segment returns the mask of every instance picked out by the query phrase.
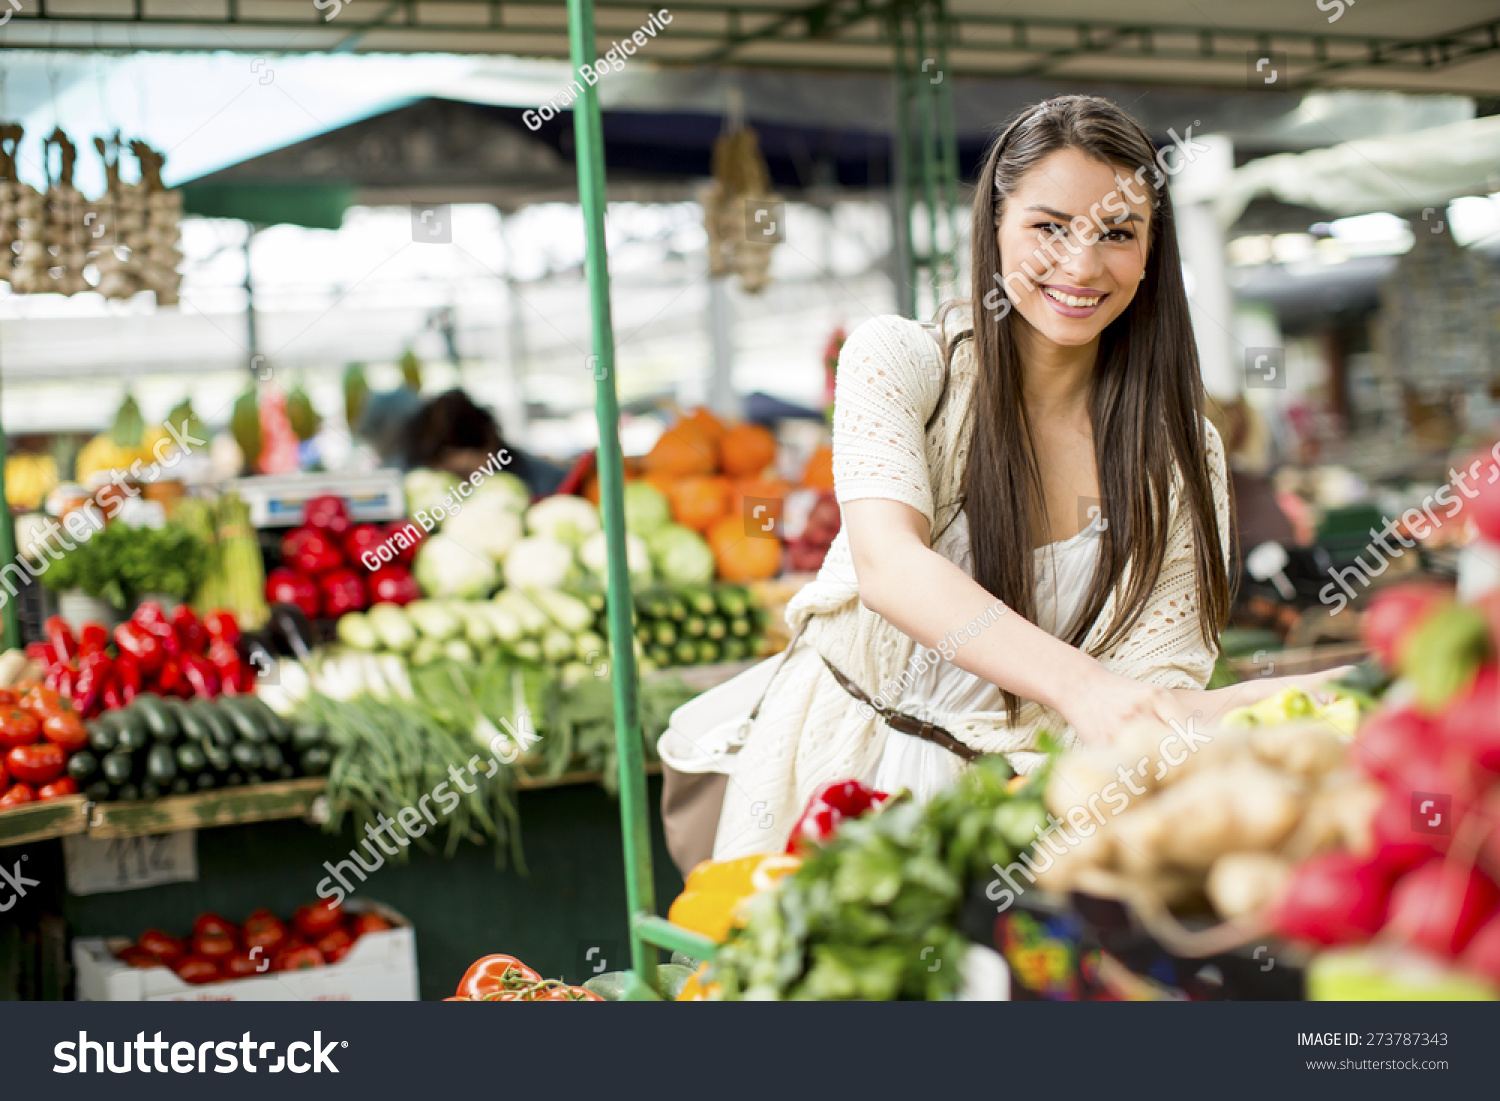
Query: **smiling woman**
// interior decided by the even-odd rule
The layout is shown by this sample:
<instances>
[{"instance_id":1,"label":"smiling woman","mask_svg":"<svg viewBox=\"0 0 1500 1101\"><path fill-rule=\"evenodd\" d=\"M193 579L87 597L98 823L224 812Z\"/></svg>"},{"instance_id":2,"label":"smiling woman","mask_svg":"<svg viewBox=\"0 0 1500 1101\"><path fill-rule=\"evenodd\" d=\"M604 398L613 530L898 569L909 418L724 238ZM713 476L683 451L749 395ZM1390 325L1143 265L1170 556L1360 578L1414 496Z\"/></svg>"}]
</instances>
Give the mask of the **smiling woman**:
<instances>
[{"instance_id":1,"label":"smiling woman","mask_svg":"<svg viewBox=\"0 0 1500 1101\"><path fill-rule=\"evenodd\" d=\"M1035 105L1011 123L986 156L973 211L972 298L942 308L934 330L898 317L873 318L852 334L841 352L835 401L833 473L845 523L817 577L788 605L795 638L762 692L731 770L713 853L718 860L779 847L809 794L829 780L853 779L926 798L947 786L976 756L1001 752L1022 773L1039 765L1044 731L1069 744L1107 741L1133 720L1203 720L1287 686L1278 678L1206 693L1229 603L1229 490L1222 445L1207 420L1168 192L1152 144L1138 125L1108 100L1074 95Z\"/></svg>"}]
</instances>

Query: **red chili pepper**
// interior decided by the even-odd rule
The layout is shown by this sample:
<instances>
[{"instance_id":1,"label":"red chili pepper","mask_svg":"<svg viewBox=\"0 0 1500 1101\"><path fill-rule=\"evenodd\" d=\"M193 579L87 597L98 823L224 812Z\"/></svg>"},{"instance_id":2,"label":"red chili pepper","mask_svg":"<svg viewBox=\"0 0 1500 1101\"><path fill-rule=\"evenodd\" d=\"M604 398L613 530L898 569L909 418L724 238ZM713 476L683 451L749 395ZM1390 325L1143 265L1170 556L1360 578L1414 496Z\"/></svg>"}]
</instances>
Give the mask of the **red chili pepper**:
<instances>
[{"instance_id":1,"label":"red chili pepper","mask_svg":"<svg viewBox=\"0 0 1500 1101\"><path fill-rule=\"evenodd\" d=\"M184 652L202 654L208 649L209 637L202 624L190 606L184 603L179 605L171 614L171 621L179 643Z\"/></svg>"},{"instance_id":2,"label":"red chili pepper","mask_svg":"<svg viewBox=\"0 0 1500 1101\"><path fill-rule=\"evenodd\" d=\"M862 816L890 797L888 793L881 792L855 780L829 782L815 791L792 831L786 851L792 853L823 842L833 835L845 820Z\"/></svg>"},{"instance_id":3,"label":"red chili pepper","mask_svg":"<svg viewBox=\"0 0 1500 1101\"><path fill-rule=\"evenodd\" d=\"M102 701L105 710L118 710L128 705L133 696L127 698L122 682L112 678L105 686L102 695Z\"/></svg>"},{"instance_id":4,"label":"red chili pepper","mask_svg":"<svg viewBox=\"0 0 1500 1101\"><path fill-rule=\"evenodd\" d=\"M168 657L163 661L157 674L156 683L156 689L163 696L177 694L186 683L183 668L179 660L174 657Z\"/></svg>"},{"instance_id":5,"label":"red chili pepper","mask_svg":"<svg viewBox=\"0 0 1500 1101\"><path fill-rule=\"evenodd\" d=\"M53 615L46 619L43 626L49 643L57 657L70 661L78 654L78 646L69 624L59 616Z\"/></svg>"},{"instance_id":6,"label":"red chili pepper","mask_svg":"<svg viewBox=\"0 0 1500 1101\"><path fill-rule=\"evenodd\" d=\"M181 649L175 629L158 602L152 601L145 601L138 607L131 620L135 624L157 639L165 654L175 656Z\"/></svg>"},{"instance_id":7,"label":"red chili pepper","mask_svg":"<svg viewBox=\"0 0 1500 1101\"><path fill-rule=\"evenodd\" d=\"M44 686L56 692L63 699L71 700L73 695L75 671L70 666L58 663L48 669L44 678Z\"/></svg>"},{"instance_id":8,"label":"red chili pepper","mask_svg":"<svg viewBox=\"0 0 1500 1101\"><path fill-rule=\"evenodd\" d=\"M140 692L143 681L143 674L138 660L128 652L123 652L115 660L114 670L116 680L122 693L128 690L130 699Z\"/></svg>"},{"instance_id":9,"label":"red chili pepper","mask_svg":"<svg viewBox=\"0 0 1500 1101\"><path fill-rule=\"evenodd\" d=\"M73 686L73 699L76 709L87 718L92 718L102 706L102 696L113 669L113 660L106 653L92 653L81 658L78 674Z\"/></svg>"},{"instance_id":10,"label":"red chili pepper","mask_svg":"<svg viewBox=\"0 0 1500 1101\"><path fill-rule=\"evenodd\" d=\"M150 675L160 670L166 656L161 639L138 622L128 621L117 626L114 631L114 638L120 653L132 657L143 675Z\"/></svg>"},{"instance_id":11,"label":"red chili pepper","mask_svg":"<svg viewBox=\"0 0 1500 1101\"><path fill-rule=\"evenodd\" d=\"M248 662L243 662L234 683L236 694L241 695L251 694L255 691L258 673L256 668Z\"/></svg>"},{"instance_id":12,"label":"red chili pepper","mask_svg":"<svg viewBox=\"0 0 1500 1101\"><path fill-rule=\"evenodd\" d=\"M238 694L243 663L238 652L234 646L221 641L215 641L209 648L208 659L220 677L222 690L226 693Z\"/></svg>"},{"instance_id":13,"label":"red chili pepper","mask_svg":"<svg viewBox=\"0 0 1500 1101\"><path fill-rule=\"evenodd\" d=\"M240 640L241 631L236 619L232 613L226 610L212 610L204 616L203 623L206 630L212 639L224 642L232 646Z\"/></svg>"},{"instance_id":14,"label":"red chili pepper","mask_svg":"<svg viewBox=\"0 0 1500 1101\"><path fill-rule=\"evenodd\" d=\"M79 634L79 651L80 655L105 651L110 639L109 631L100 623L91 621L85 623L82 627Z\"/></svg>"},{"instance_id":15,"label":"red chili pepper","mask_svg":"<svg viewBox=\"0 0 1500 1101\"><path fill-rule=\"evenodd\" d=\"M184 675L192 690L192 694L203 699L210 699L220 695L220 675L208 660L199 654L183 654L181 661Z\"/></svg>"}]
</instances>

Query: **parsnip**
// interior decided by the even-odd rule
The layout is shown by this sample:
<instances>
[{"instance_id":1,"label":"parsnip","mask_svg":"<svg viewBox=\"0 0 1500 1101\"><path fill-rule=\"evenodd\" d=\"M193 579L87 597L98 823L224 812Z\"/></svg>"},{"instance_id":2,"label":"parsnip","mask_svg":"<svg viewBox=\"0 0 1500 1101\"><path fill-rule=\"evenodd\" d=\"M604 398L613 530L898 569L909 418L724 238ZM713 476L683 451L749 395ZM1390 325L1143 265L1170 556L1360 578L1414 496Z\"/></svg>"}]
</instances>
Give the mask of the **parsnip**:
<instances>
[{"instance_id":1,"label":"parsnip","mask_svg":"<svg viewBox=\"0 0 1500 1101\"><path fill-rule=\"evenodd\" d=\"M1260 910L1272 902L1280 893L1290 876L1291 864L1275 855L1256 852L1235 852L1225 854L1215 861L1207 877L1206 892L1217 913L1224 919L1233 919Z\"/></svg>"}]
</instances>

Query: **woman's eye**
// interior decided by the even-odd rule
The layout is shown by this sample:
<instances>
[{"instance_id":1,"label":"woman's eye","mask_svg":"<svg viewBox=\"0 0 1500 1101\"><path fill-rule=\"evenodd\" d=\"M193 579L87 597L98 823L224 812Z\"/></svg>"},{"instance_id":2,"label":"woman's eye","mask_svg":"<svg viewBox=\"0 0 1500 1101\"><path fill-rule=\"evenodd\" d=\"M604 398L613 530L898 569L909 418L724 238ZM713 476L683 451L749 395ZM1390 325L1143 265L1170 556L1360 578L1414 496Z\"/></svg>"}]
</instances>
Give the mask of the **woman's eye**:
<instances>
[{"instance_id":1,"label":"woman's eye","mask_svg":"<svg viewBox=\"0 0 1500 1101\"><path fill-rule=\"evenodd\" d=\"M1106 240L1118 242L1135 240L1135 234L1128 230L1118 229L1109 232L1105 237Z\"/></svg>"},{"instance_id":2,"label":"woman's eye","mask_svg":"<svg viewBox=\"0 0 1500 1101\"><path fill-rule=\"evenodd\" d=\"M1066 234L1068 227L1065 225L1049 222L1045 222L1034 225L1033 229L1037 231L1051 233L1060 231Z\"/></svg>"}]
</instances>

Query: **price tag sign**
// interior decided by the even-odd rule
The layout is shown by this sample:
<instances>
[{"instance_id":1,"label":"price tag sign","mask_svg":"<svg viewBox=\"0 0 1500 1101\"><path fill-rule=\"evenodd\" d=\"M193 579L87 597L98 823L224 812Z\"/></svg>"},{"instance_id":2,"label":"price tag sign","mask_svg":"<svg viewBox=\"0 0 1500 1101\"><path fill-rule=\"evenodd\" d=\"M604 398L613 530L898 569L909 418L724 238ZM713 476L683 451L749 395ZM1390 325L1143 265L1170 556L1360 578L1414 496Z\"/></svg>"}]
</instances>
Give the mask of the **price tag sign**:
<instances>
[{"instance_id":1,"label":"price tag sign","mask_svg":"<svg viewBox=\"0 0 1500 1101\"><path fill-rule=\"evenodd\" d=\"M196 830L184 830L166 834L112 839L94 839L79 835L63 836L67 888L71 894L80 895L122 891L168 883L197 881Z\"/></svg>"}]
</instances>

